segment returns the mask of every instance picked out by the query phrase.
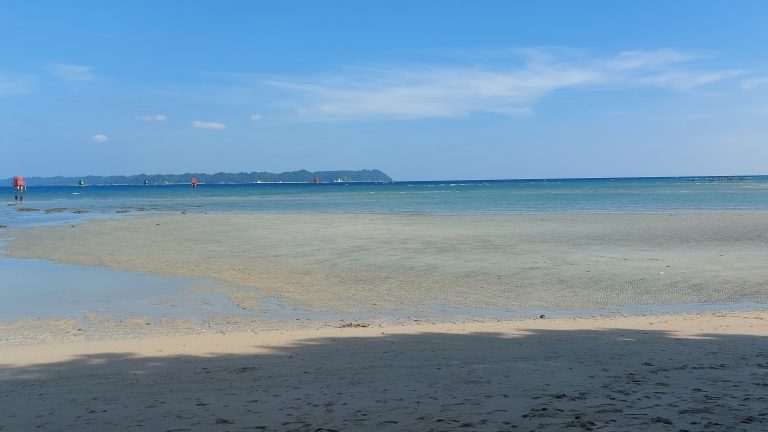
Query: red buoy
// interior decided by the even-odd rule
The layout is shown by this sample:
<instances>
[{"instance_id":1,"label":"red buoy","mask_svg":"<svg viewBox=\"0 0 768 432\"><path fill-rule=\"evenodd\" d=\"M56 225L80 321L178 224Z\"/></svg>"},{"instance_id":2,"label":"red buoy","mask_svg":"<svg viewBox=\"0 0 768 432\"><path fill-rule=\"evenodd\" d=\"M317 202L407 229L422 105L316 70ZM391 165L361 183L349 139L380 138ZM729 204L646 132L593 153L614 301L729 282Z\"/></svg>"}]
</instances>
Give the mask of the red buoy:
<instances>
[{"instance_id":1,"label":"red buoy","mask_svg":"<svg viewBox=\"0 0 768 432\"><path fill-rule=\"evenodd\" d=\"M191 186L194 188L196 188L198 183L196 178L194 177L192 177L191 182Z\"/></svg>"},{"instance_id":2,"label":"red buoy","mask_svg":"<svg viewBox=\"0 0 768 432\"><path fill-rule=\"evenodd\" d=\"M19 201L23 201L23 194L26 189L25 182L23 176L13 176L13 188L15 196L15 200Z\"/></svg>"}]
</instances>

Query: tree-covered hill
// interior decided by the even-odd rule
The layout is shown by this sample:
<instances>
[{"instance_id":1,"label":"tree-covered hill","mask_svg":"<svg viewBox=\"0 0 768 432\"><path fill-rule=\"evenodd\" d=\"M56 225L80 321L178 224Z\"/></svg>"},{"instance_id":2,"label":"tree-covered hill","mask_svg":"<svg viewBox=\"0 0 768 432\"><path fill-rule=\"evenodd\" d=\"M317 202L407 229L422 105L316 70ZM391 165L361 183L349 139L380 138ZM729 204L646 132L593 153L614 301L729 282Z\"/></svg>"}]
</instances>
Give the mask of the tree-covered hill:
<instances>
[{"instance_id":1,"label":"tree-covered hill","mask_svg":"<svg viewBox=\"0 0 768 432\"><path fill-rule=\"evenodd\" d=\"M87 185L112 185L119 184L140 185L146 182L153 185L168 184L189 183L192 177L196 178L199 183L216 184L241 184L263 182L302 182L311 183L316 175L320 182L326 183L335 181L352 182L392 182L391 178L381 171L376 169L370 170L358 170L322 171L312 172L305 170L277 173L262 172L238 173L229 173L221 172L213 174L199 173L169 174L142 174L126 176L40 177L25 177L26 185L31 186L44 186L77 185L81 180ZM1 180L3 186L11 185L11 178Z\"/></svg>"}]
</instances>

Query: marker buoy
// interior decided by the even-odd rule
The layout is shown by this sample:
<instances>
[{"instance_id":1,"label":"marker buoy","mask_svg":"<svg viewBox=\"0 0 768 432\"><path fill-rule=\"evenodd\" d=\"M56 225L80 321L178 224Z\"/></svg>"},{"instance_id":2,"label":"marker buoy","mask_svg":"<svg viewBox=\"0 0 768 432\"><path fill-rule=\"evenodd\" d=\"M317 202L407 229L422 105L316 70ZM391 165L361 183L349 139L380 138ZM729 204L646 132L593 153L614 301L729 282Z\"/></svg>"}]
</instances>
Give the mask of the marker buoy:
<instances>
[{"instance_id":1,"label":"marker buoy","mask_svg":"<svg viewBox=\"0 0 768 432\"><path fill-rule=\"evenodd\" d=\"M191 184L192 188L196 188L198 183L196 178L194 176L191 180Z\"/></svg>"},{"instance_id":2,"label":"marker buoy","mask_svg":"<svg viewBox=\"0 0 768 432\"><path fill-rule=\"evenodd\" d=\"M26 188L25 182L23 176L14 176L12 181L15 197L14 195L15 200L19 201L23 201L23 193L25 192Z\"/></svg>"}]
</instances>

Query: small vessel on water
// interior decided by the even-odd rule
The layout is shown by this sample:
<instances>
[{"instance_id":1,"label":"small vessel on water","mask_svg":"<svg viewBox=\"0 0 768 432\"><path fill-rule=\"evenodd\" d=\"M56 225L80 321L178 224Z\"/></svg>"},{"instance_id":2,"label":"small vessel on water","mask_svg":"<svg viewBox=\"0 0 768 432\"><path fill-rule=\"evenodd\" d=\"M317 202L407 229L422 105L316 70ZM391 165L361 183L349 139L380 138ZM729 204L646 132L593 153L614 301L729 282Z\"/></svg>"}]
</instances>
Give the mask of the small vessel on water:
<instances>
[{"instance_id":1,"label":"small vessel on water","mask_svg":"<svg viewBox=\"0 0 768 432\"><path fill-rule=\"evenodd\" d=\"M191 182L191 184L192 188L196 188L198 184L196 177L192 177Z\"/></svg>"},{"instance_id":2,"label":"small vessel on water","mask_svg":"<svg viewBox=\"0 0 768 432\"><path fill-rule=\"evenodd\" d=\"M79 188L84 188L85 186L85 184L83 180L81 180L83 179L79 180L78 184Z\"/></svg>"},{"instance_id":3,"label":"small vessel on water","mask_svg":"<svg viewBox=\"0 0 768 432\"><path fill-rule=\"evenodd\" d=\"M320 182L318 177L316 176L314 176L313 180L313 184L319 184Z\"/></svg>"}]
</instances>

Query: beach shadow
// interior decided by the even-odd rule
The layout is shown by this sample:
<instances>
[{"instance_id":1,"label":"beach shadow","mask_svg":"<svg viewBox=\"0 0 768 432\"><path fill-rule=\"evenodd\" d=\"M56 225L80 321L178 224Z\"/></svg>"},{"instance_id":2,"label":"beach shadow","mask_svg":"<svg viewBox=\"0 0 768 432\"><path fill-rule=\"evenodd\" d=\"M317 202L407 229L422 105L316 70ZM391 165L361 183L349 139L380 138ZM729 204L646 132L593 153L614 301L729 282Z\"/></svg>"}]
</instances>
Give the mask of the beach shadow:
<instances>
[{"instance_id":1,"label":"beach shadow","mask_svg":"<svg viewBox=\"0 0 768 432\"><path fill-rule=\"evenodd\" d=\"M258 354L159 357L137 357L129 353L107 353L80 357L70 361L24 367L0 366L0 431L54 430L59 431L243 431L258 430L315 431L522 431L599 430L622 431L749 431L768 430L768 337L712 334L682 339L666 332L630 330L538 330L515 336L490 333L466 334L419 333L360 337L350 328L348 336L306 340Z\"/></svg>"}]
</instances>

